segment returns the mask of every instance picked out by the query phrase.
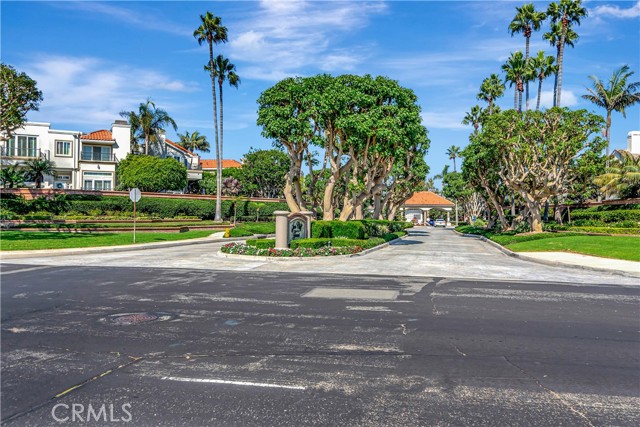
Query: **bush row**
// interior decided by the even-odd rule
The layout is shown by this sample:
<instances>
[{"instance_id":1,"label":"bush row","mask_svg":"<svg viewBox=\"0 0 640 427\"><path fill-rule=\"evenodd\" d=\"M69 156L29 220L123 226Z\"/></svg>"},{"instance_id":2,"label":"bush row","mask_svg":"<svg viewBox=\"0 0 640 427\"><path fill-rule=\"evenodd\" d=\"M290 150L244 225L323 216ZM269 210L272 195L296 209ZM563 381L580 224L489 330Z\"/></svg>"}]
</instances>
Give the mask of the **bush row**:
<instances>
[{"instance_id":1,"label":"bush row","mask_svg":"<svg viewBox=\"0 0 640 427\"><path fill-rule=\"evenodd\" d=\"M127 196L59 195L50 198L40 197L33 200L29 200L11 195L3 195L0 201L0 214L8 216L12 214L23 215L35 212L44 212L57 215L71 211L79 214L95 216L125 212L133 212L133 204ZM215 215L215 200L144 197L137 204L137 211L142 214L164 218L173 218L179 216L189 216L204 219L213 219ZM236 213L238 217L255 220L259 209L259 216L264 217L272 216L274 211L287 209L286 203L272 202L255 203L248 201L239 201ZM228 219L234 216L234 202L225 199L222 203L222 217Z\"/></svg>"},{"instance_id":2,"label":"bush row","mask_svg":"<svg viewBox=\"0 0 640 427\"><path fill-rule=\"evenodd\" d=\"M592 220L599 221L603 223L615 223L627 221L631 221L640 222L640 209L598 210L591 210L594 208L588 208L590 209L571 211L571 217L572 221L585 220Z\"/></svg>"},{"instance_id":3,"label":"bush row","mask_svg":"<svg viewBox=\"0 0 640 427\"><path fill-rule=\"evenodd\" d=\"M335 221L314 221L311 225L311 238L336 238L357 239L359 240L376 237L382 237L386 234L403 231L404 229L412 226L412 224L407 222L401 221L373 220L363 220L341 221L333 220Z\"/></svg>"},{"instance_id":4,"label":"bush row","mask_svg":"<svg viewBox=\"0 0 640 427\"><path fill-rule=\"evenodd\" d=\"M246 241L246 245L249 246L253 246L257 248L262 249L275 248L275 239L249 239L247 240Z\"/></svg>"},{"instance_id":5,"label":"bush row","mask_svg":"<svg viewBox=\"0 0 640 427\"><path fill-rule=\"evenodd\" d=\"M640 228L636 227L606 227L584 226L565 225L553 224L545 224L545 230L552 231L568 231L586 233L609 234L626 234L631 235L636 234L640 234ZM567 233L558 233L560 236L567 235Z\"/></svg>"},{"instance_id":6,"label":"bush row","mask_svg":"<svg viewBox=\"0 0 640 427\"><path fill-rule=\"evenodd\" d=\"M324 247L316 249L308 248L287 249L259 248L239 243L232 242L223 246L221 252L230 254L251 255L277 257L302 257L325 256L344 255L358 253L364 249L360 247Z\"/></svg>"},{"instance_id":7,"label":"bush row","mask_svg":"<svg viewBox=\"0 0 640 427\"><path fill-rule=\"evenodd\" d=\"M256 234L275 234L275 222L268 223L264 223L252 222L250 223L246 223L240 224L234 228L230 229L227 237L243 237L252 236Z\"/></svg>"}]
</instances>

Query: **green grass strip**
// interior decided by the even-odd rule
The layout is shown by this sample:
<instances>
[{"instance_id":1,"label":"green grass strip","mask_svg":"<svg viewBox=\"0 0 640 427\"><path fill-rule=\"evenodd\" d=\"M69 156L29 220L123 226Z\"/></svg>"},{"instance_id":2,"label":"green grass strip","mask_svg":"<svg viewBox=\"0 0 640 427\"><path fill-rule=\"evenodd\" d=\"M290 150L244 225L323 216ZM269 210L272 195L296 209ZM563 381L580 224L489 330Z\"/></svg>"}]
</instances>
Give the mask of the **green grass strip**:
<instances>
[{"instance_id":1,"label":"green grass strip","mask_svg":"<svg viewBox=\"0 0 640 427\"><path fill-rule=\"evenodd\" d=\"M532 240L507 245L506 247L511 250L517 252L569 252L595 256L633 261L640 261L640 238L631 236L587 236L583 235L571 236L561 235L555 238Z\"/></svg>"},{"instance_id":2,"label":"green grass strip","mask_svg":"<svg viewBox=\"0 0 640 427\"><path fill-rule=\"evenodd\" d=\"M3 231L0 234L0 250L5 251L52 249L110 246L133 244L133 232L117 233L79 233L57 232L37 232ZM181 233L165 233L143 232L136 233L136 243L145 243L182 240L207 237L216 231L192 231Z\"/></svg>"}]
</instances>

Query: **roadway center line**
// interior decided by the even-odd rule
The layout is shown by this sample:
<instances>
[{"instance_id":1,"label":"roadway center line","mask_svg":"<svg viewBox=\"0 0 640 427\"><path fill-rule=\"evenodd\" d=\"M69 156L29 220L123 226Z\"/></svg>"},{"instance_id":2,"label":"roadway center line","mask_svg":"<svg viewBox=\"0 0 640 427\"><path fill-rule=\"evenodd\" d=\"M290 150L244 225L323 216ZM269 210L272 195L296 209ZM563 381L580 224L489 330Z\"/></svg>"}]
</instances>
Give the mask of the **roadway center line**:
<instances>
[{"instance_id":1,"label":"roadway center line","mask_svg":"<svg viewBox=\"0 0 640 427\"><path fill-rule=\"evenodd\" d=\"M40 267L35 267L6 271L1 271L0 274L4 275L18 273L31 271L43 269L51 268L51 266L38 266Z\"/></svg>"},{"instance_id":2,"label":"roadway center line","mask_svg":"<svg viewBox=\"0 0 640 427\"><path fill-rule=\"evenodd\" d=\"M197 378L173 377L168 377L166 376L161 378L163 380L167 380L187 382L206 383L225 384L246 386L250 386L272 388L277 388L299 390L306 390L306 387L302 386L295 386L264 383L249 382L243 381L234 381L217 379Z\"/></svg>"}]
</instances>

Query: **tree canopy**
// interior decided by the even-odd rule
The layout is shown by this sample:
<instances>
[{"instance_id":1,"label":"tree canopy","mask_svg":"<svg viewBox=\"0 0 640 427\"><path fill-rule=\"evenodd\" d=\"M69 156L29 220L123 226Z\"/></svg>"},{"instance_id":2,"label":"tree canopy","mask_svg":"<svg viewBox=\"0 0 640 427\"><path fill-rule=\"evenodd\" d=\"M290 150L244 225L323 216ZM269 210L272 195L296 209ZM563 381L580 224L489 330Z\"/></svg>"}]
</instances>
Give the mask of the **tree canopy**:
<instances>
[{"instance_id":1,"label":"tree canopy","mask_svg":"<svg viewBox=\"0 0 640 427\"><path fill-rule=\"evenodd\" d=\"M23 126L27 119L27 113L30 111L38 111L40 103L43 99L42 93L37 87L37 83L24 72L19 72L9 65L0 62L0 80L2 89L0 103L0 139L5 135L7 139L11 137L13 131Z\"/></svg>"},{"instance_id":2,"label":"tree canopy","mask_svg":"<svg viewBox=\"0 0 640 427\"><path fill-rule=\"evenodd\" d=\"M422 126L417 98L412 91L385 77L346 75L339 76L319 75L314 77L285 79L262 93L259 99L258 124L263 127L263 136L272 139L276 145L285 148L291 162L285 181L285 197L292 212L310 208L321 208L324 219L333 219L338 211L340 220L362 217L364 202L377 198L381 202L382 196L388 201L394 200L393 193L400 190L399 181L407 180L418 158L424 157L429 144L426 129ZM321 206L307 206L310 202L304 195L301 180L303 162L312 167L312 147L321 147L325 155L322 170L311 168L308 174L322 176L325 169L329 171ZM391 210L388 205L385 210L389 216Z\"/></svg>"},{"instance_id":3,"label":"tree canopy","mask_svg":"<svg viewBox=\"0 0 640 427\"><path fill-rule=\"evenodd\" d=\"M118 186L119 189L125 189L138 188L142 191L156 192L166 190L183 190L187 185L187 168L174 158L160 158L153 156L129 154L125 159L120 161L117 168Z\"/></svg>"}]
</instances>

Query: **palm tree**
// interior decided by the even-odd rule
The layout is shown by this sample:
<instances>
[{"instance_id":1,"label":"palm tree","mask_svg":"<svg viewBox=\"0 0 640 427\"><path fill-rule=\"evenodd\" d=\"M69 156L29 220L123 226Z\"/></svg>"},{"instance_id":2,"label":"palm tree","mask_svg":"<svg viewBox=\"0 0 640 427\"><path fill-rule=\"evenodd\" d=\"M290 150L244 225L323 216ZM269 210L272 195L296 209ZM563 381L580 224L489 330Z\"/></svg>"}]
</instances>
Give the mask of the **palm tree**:
<instances>
[{"instance_id":1,"label":"palm tree","mask_svg":"<svg viewBox=\"0 0 640 427\"><path fill-rule=\"evenodd\" d=\"M502 97L505 89L505 85L497 74L492 74L481 83L480 91L477 96L478 99L488 102L488 113L491 115L494 111L494 103L496 99Z\"/></svg>"},{"instance_id":2,"label":"palm tree","mask_svg":"<svg viewBox=\"0 0 640 427\"><path fill-rule=\"evenodd\" d=\"M481 125L485 115L485 111L480 106L476 105L468 112L466 114L462 121L462 124L467 125L472 125L474 128L474 134L478 133L479 126Z\"/></svg>"},{"instance_id":3,"label":"palm tree","mask_svg":"<svg viewBox=\"0 0 640 427\"><path fill-rule=\"evenodd\" d=\"M205 15L200 15L201 25L192 33L200 45L205 42L209 45L209 61L205 69L209 72L211 81L213 103L214 133L216 149L217 173L216 209L215 216L215 221L221 221L222 171L222 160L220 150L217 116L217 100L215 82L215 70L213 52L213 44L218 44L227 42L227 28L221 25L221 18L207 11Z\"/></svg>"},{"instance_id":4,"label":"palm tree","mask_svg":"<svg viewBox=\"0 0 640 427\"><path fill-rule=\"evenodd\" d=\"M149 155L149 148L152 143L157 144L161 139L161 135L165 133L165 128L168 124L175 130L177 130L177 126L174 120L168 114L165 110L158 109L153 101L147 99L146 103L141 103L138 109L138 113L131 111L124 111L119 114L123 117L127 118L133 130L135 128L134 138L140 140L144 140L145 150L145 154Z\"/></svg>"},{"instance_id":5,"label":"palm tree","mask_svg":"<svg viewBox=\"0 0 640 427\"><path fill-rule=\"evenodd\" d=\"M123 111L119 113L121 117L126 118L130 126L130 153L139 153L139 147L138 140L137 136L140 130L140 125L139 116L133 111L125 112L127 111Z\"/></svg>"},{"instance_id":6,"label":"palm tree","mask_svg":"<svg viewBox=\"0 0 640 427\"><path fill-rule=\"evenodd\" d=\"M429 177L425 182L425 190L428 191L432 191L432 192L436 191L436 189L434 179L433 177Z\"/></svg>"},{"instance_id":7,"label":"palm tree","mask_svg":"<svg viewBox=\"0 0 640 427\"><path fill-rule=\"evenodd\" d=\"M438 179L443 180L449 173L449 165L445 165L443 168L442 172L440 174L434 175L434 179Z\"/></svg>"},{"instance_id":8,"label":"palm tree","mask_svg":"<svg viewBox=\"0 0 640 427\"><path fill-rule=\"evenodd\" d=\"M516 8L517 13L509 26L512 38L515 33L523 33L526 40L525 51L525 61L528 61L530 50L530 38L533 30L539 30L543 21L545 20L546 16L545 12L538 12L532 3L528 3ZM529 109L529 83L527 80L526 85L526 110Z\"/></svg>"},{"instance_id":9,"label":"palm tree","mask_svg":"<svg viewBox=\"0 0 640 427\"><path fill-rule=\"evenodd\" d=\"M43 158L37 158L35 159L29 160L24 163L25 175L28 179L33 180L36 184L36 188L41 188L41 185L44 179L44 175L48 175L55 176L56 174L55 167L55 163L49 159Z\"/></svg>"},{"instance_id":10,"label":"palm tree","mask_svg":"<svg viewBox=\"0 0 640 427\"><path fill-rule=\"evenodd\" d=\"M210 152L210 146L207 140L205 135L201 135L197 130L190 134L187 130L184 134L178 134L179 140L178 144L184 148L192 152L196 150L204 152Z\"/></svg>"},{"instance_id":11,"label":"palm tree","mask_svg":"<svg viewBox=\"0 0 640 427\"><path fill-rule=\"evenodd\" d=\"M580 25L580 19L587 16L587 10L581 6L581 0L560 0L560 1L549 5L547 11L547 15L551 17L553 24L561 23L561 30L557 62L558 67L556 87L556 101L553 106L561 106L561 96L564 52L564 48L567 38L567 34L572 24Z\"/></svg>"},{"instance_id":12,"label":"palm tree","mask_svg":"<svg viewBox=\"0 0 640 427\"><path fill-rule=\"evenodd\" d=\"M632 154L626 151L620 151L621 159L606 167L605 174L597 176L593 182L601 186L600 190L608 196L617 195L621 197L635 198L640 196L640 156Z\"/></svg>"},{"instance_id":13,"label":"palm tree","mask_svg":"<svg viewBox=\"0 0 640 427\"><path fill-rule=\"evenodd\" d=\"M4 167L0 170L0 182L5 188L9 188L20 187L24 184L24 172L19 169L19 165L11 165Z\"/></svg>"},{"instance_id":14,"label":"palm tree","mask_svg":"<svg viewBox=\"0 0 640 427\"><path fill-rule=\"evenodd\" d=\"M229 62L229 60L218 54L214 61L214 73L217 77L219 87L220 109L220 155L221 159L224 159L223 152L223 135L224 137L223 128L223 84L225 80L228 80L230 86L237 88L240 82L240 78L236 73L235 65Z\"/></svg>"},{"instance_id":15,"label":"palm tree","mask_svg":"<svg viewBox=\"0 0 640 427\"><path fill-rule=\"evenodd\" d=\"M560 55L560 45L562 33L562 25L561 21L556 23L552 23L550 31L543 34L543 38L547 40L552 46L556 48L556 69L554 75L553 106L556 106L557 102L557 87L558 77L557 62ZM569 27L566 32L564 45L572 47L579 38L578 34Z\"/></svg>"},{"instance_id":16,"label":"palm tree","mask_svg":"<svg viewBox=\"0 0 640 427\"><path fill-rule=\"evenodd\" d=\"M515 85L514 92L514 109L517 109L520 113L522 110L522 93L524 90L524 83L529 77L527 63L524 59L523 55L521 51L518 51L512 54L505 64L503 64L502 68L506 73L506 81L510 82L510 87Z\"/></svg>"},{"instance_id":17,"label":"palm tree","mask_svg":"<svg viewBox=\"0 0 640 427\"><path fill-rule=\"evenodd\" d=\"M542 83L545 78L547 78L556 72L557 68L554 63L556 59L552 56L545 56L545 51L539 51L536 57L530 57L529 66L532 73L538 80L538 88L536 110L539 110L541 101Z\"/></svg>"},{"instance_id":18,"label":"palm tree","mask_svg":"<svg viewBox=\"0 0 640 427\"><path fill-rule=\"evenodd\" d=\"M612 111L620 112L626 118L625 108L632 106L640 101L640 82L628 83L627 80L635 72L629 70L629 66L625 65L613 73L606 88L604 83L597 77L592 75L588 77L593 81L593 88L587 88L589 93L581 96L583 98L590 101L599 107L606 109L607 113L605 135L606 133L607 145L606 154L608 159L609 153L611 119Z\"/></svg>"},{"instance_id":19,"label":"palm tree","mask_svg":"<svg viewBox=\"0 0 640 427\"><path fill-rule=\"evenodd\" d=\"M454 168L454 173L457 172L456 165L456 158L460 158L461 156L461 151L460 147L453 145L449 148L448 147L446 154L447 154L449 159L454 161L453 162Z\"/></svg>"}]
</instances>

